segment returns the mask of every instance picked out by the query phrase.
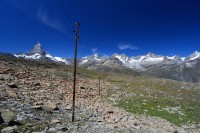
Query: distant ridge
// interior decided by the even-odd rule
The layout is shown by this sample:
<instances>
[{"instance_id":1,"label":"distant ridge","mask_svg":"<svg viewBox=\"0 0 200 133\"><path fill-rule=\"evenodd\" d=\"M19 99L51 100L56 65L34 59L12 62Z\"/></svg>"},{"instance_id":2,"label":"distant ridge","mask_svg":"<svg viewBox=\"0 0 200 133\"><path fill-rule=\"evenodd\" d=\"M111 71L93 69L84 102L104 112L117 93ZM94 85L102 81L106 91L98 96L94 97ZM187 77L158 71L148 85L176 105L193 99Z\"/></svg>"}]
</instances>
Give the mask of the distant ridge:
<instances>
[{"instance_id":1,"label":"distant ridge","mask_svg":"<svg viewBox=\"0 0 200 133\"><path fill-rule=\"evenodd\" d=\"M173 79L181 81L185 81L200 82L200 52L196 51L186 57L181 57L177 55L171 56L167 56L157 55L151 52L148 53L144 55L128 57L127 55L123 54L119 54L115 53L109 57L104 56L100 56L97 54L95 54L88 56L83 57L78 59L78 65L90 69L100 70L107 71L111 71L115 69L117 71L127 71L131 70L137 72L148 75L156 76L157 77ZM68 58L54 57L42 48L42 45L37 41L28 53L20 54L14 54L15 57L21 57L26 59L37 60L41 60L57 62L67 64L69 65L73 63L73 59L72 58Z\"/></svg>"}]
</instances>

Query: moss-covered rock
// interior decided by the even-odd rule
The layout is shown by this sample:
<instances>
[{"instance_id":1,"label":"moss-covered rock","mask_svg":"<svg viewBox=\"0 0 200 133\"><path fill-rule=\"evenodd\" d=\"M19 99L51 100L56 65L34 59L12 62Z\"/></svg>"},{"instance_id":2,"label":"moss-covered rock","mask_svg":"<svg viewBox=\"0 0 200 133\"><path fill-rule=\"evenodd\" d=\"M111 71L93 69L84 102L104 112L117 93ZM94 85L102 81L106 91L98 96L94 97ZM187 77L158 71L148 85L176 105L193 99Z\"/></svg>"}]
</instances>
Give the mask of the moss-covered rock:
<instances>
[{"instance_id":1,"label":"moss-covered rock","mask_svg":"<svg viewBox=\"0 0 200 133\"><path fill-rule=\"evenodd\" d=\"M1 120L2 119L4 123L8 123L16 118L15 117L15 116L13 112L8 109L0 109L1 116Z\"/></svg>"}]
</instances>

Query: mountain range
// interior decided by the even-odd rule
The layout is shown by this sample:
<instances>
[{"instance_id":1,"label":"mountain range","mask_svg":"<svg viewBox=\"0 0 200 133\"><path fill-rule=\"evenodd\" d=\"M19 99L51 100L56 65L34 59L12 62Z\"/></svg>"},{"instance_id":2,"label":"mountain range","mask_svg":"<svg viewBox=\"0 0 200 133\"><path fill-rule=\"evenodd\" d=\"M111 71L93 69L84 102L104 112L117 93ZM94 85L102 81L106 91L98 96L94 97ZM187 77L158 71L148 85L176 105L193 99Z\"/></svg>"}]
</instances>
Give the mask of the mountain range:
<instances>
[{"instance_id":1,"label":"mountain range","mask_svg":"<svg viewBox=\"0 0 200 133\"><path fill-rule=\"evenodd\" d=\"M153 54L152 52L147 53L146 55L136 56L129 57L124 54L118 54L116 53L109 57L105 56L98 56L98 54L96 54L84 57L78 59L78 65L85 68L106 71L119 72L119 71L126 74L132 74L139 73L139 74L155 76L161 78L167 78L182 81L196 82L200 82L200 52L196 51L190 55L186 57L181 57L176 55L174 56L165 56ZM29 52L21 54L13 54L15 57L20 58L30 59L37 60L41 60L57 62L63 63L69 65L73 63L73 59L72 58L68 58L54 57L50 54L44 50L39 42L36 42L36 43Z\"/></svg>"}]
</instances>

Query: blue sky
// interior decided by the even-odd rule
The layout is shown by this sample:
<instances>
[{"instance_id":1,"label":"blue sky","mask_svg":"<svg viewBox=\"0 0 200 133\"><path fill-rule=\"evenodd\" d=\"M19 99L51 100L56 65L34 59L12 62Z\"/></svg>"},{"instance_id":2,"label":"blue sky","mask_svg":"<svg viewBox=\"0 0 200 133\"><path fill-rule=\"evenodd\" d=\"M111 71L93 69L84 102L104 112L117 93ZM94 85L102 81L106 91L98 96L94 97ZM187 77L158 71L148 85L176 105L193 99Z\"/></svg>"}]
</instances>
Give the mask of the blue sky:
<instances>
[{"instance_id":1,"label":"blue sky","mask_svg":"<svg viewBox=\"0 0 200 133\"><path fill-rule=\"evenodd\" d=\"M176 54L182 56L186 56L196 50L200 51L200 0L60 0L0 0L0 52L27 52L37 40L41 43L45 50L54 56L69 57L73 57L74 39L74 35L73 31L76 21L80 21L79 33L80 39L78 43L78 57L96 53L103 55L110 55L114 53L124 53L130 56L146 54L148 52L152 52L156 54L167 55L172 55Z\"/></svg>"}]
</instances>

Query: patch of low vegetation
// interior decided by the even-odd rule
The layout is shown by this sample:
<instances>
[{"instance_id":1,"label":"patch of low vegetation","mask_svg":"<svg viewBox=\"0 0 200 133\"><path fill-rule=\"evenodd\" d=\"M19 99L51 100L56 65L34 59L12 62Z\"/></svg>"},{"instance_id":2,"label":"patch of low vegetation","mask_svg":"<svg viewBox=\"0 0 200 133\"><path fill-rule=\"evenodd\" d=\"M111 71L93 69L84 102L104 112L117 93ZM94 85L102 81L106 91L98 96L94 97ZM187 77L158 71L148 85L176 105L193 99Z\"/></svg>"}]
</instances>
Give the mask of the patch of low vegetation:
<instances>
[{"instance_id":1,"label":"patch of low vegetation","mask_svg":"<svg viewBox=\"0 0 200 133\"><path fill-rule=\"evenodd\" d=\"M115 106L121 107L127 111L132 113L142 115L159 117L167 120L172 123L180 126L182 124L200 124L200 97L200 91L199 84L179 82L171 80L163 79L159 79L151 77L144 77L140 76L136 77L132 77L123 75L114 75L111 80L111 75L108 80L108 81L113 84L120 87L120 89L114 92L113 95L118 94L120 98ZM109 91L109 92L108 98L112 96L111 92L113 91Z\"/></svg>"},{"instance_id":2,"label":"patch of low vegetation","mask_svg":"<svg viewBox=\"0 0 200 133\"><path fill-rule=\"evenodd\" d=\"M97 70L109 73L111 74L114 73L127 75L138 76L140 75L140 73L133 70L129 68L124 67L120 68L116 67L118 68L105 66L103 67L101 67L97 68Z\"/></svg>"},{"instance_id":3,"label":"patch of low vegetation","mask_svg":"<svg viewBox=\"0 0 200 133\"><path fill-rule=\"evenodd\" d=\"M77 70L77 74L81 76L86 77L92 79L98 79L100 75L101 76L103 74L98 73L98 72L93 70L89 70L85 68L79 67Z\"/></svg>"}]
</instances>

